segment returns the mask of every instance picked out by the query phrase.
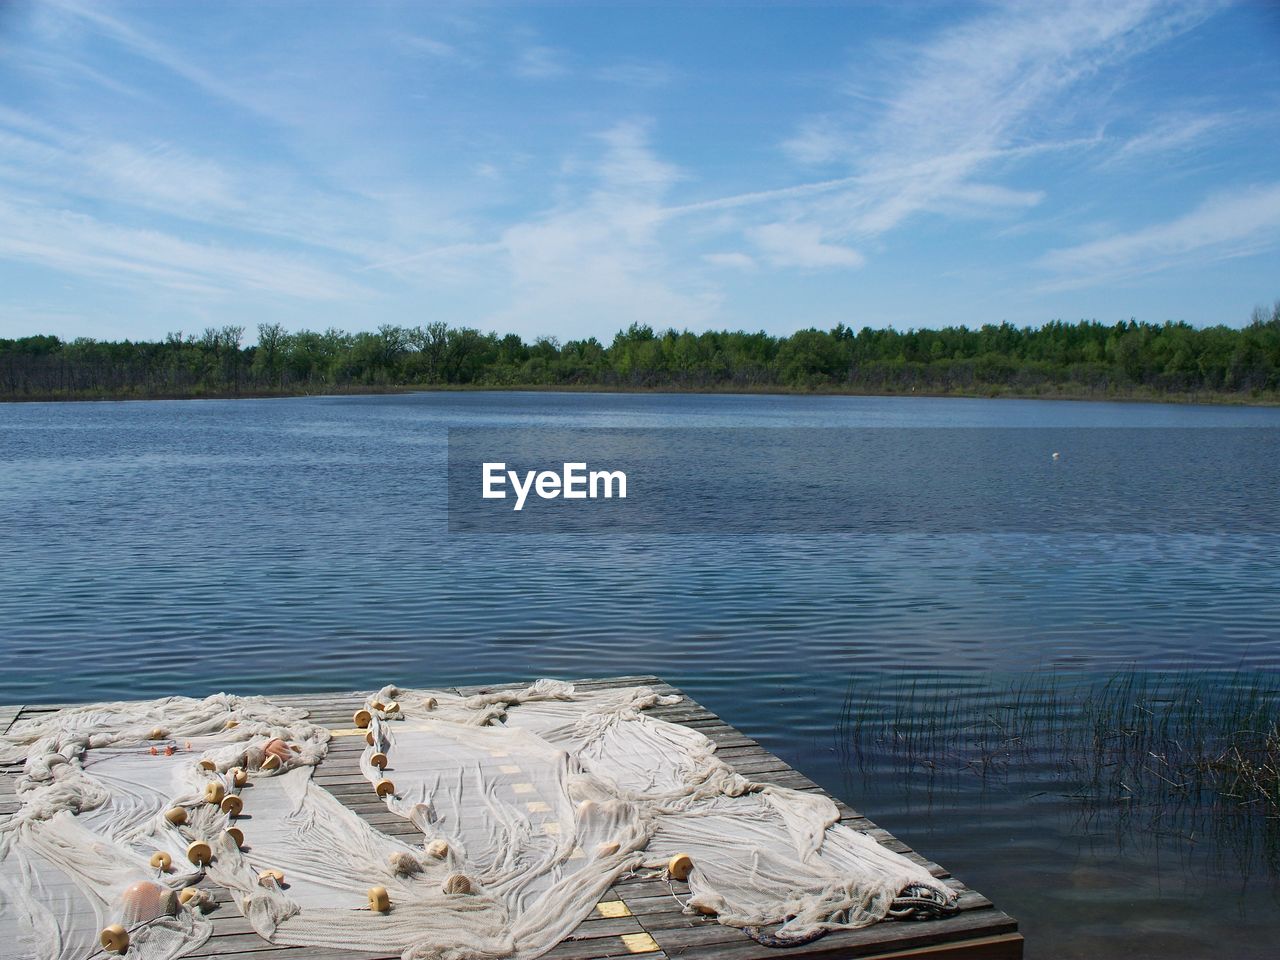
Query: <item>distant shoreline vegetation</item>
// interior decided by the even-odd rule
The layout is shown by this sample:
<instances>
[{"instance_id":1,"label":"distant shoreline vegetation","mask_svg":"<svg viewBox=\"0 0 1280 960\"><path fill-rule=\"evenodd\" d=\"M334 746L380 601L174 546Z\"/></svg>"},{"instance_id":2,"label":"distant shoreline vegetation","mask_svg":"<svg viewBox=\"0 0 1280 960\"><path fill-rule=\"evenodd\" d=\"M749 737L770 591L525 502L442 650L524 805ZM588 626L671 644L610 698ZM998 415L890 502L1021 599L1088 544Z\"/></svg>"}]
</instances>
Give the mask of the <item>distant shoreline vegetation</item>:
<instances>
[{"instance_id":1,"label":"distant shoreline vegetation","mask_svg":"<svg viewBox=\"0 0 1280 960\"><path fill-rule=\"evenodd\" d=\"M338 330L286 332L279 324L259 324L257 344L245 347L243 326L208 328L199 336L172 333L162 341L62 340L52 335L0 340L0 400L156 399L386 392L421 389L517 389L1043 397L1280 404L1280 300L1271 310L1257 308L1246 327L1196 327L1183 323L1049 323L1040 327L1017 327L1009 324L902 331L839 326L827 331L807 329L779 338L766 333L662 331L634 323L605 346L594 338L561 343L550 337L532 341L438 323L414 327L383 325L376 332L350 333Z\"/></svg>"}]
</instances>

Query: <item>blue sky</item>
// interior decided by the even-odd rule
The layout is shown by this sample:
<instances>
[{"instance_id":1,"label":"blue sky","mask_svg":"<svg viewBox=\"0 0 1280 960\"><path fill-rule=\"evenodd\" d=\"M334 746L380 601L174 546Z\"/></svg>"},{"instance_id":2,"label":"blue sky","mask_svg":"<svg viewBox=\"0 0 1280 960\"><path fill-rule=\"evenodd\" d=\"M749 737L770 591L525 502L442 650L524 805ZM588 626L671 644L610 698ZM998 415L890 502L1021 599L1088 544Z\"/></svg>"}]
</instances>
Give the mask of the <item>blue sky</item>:
<instances>
[{"instance_id":1,"label":"blue sky","mask_svg":"<svg viewBox=\"0 0 1280 960\"><path fill-rule=\"evenodd\" d=\"M0 334L150 338L227 323L281 322L290 329L446 322L525 334L608 339L625 324L789 331L837 324L910 327L1091 318L1243 324L1253 306L1280 298L1280 10L1275 5L1113 0L1094 3L477 4L0 2Z\"/></svg>"}]
</instances>

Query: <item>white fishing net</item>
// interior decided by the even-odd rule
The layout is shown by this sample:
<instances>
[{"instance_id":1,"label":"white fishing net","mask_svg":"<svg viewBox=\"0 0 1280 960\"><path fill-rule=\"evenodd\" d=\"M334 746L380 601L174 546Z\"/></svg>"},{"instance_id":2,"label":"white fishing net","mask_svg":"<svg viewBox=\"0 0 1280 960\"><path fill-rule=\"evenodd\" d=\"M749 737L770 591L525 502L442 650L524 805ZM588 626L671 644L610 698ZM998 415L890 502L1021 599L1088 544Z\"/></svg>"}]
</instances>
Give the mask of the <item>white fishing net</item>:
<instances>
[{"instance_id":1,"label":"white fishing net","mask_svg":"<svg viewBox=\"0 0 1280 960\"><path fill-rule=\"evenodd\" d=\"M235 765L258 768L264 760L263 746L281 736L300 746L279 769L313 763L323 755L328 732L303 722L304 711L281 708L265 701L220 695L201 700L170 698L155 701L94 704L18 721L0 740L0 765L25 764L15 787L21 807L0 826L0 952L17 960L55 960L101 956L107 943L143 960L169 960L194 950L208 938L211 927L201 909L204 897L182 904L177 893L200 878L200 866L187 857L190 844L219 839L230 817L205 798L206 785L230 786L225 771ZM182 810L179 824L165 817L170 810Z\"/></svg>"},{"instance_id":2,"label":"white fishing net","mask_svg":"<svg viewBox=\"0 0 1280 960\"><path fill-rule=\"evenodd\" d=\"M408 960L532 960L572 932L618 878L634 871L663 871L680 854L690 859L688 908L743 928L782 923L777 935L797 939L830 929L864 926L885 918L904 890L950 904L955 895L920 866L841 824L834 804L824 796L750 782L719 759L711 742L695 730L646 715L645 708L676 701L645 687L589 693L545 679L527 688L466 697L443 691L383 690L368 700L357 736L368 736L359 767L367 781L333 785L371 800L382 794L388 810L419 827L421 844L386 836L312 778L328 747L329 732L268 701L225 696L97 705L25 720L0 739L0 764L25 760L18 815L0 827L0 936L24 960L93 957L104 928L117 923L129 934L128 956L164 960L192 952L210 933L198 899L183 905L172 895L205 874L228 890L255 930L273 943L399 951ZM167 871L150 866L160 853L172 862Z\"/></svg>"}]
</instances>

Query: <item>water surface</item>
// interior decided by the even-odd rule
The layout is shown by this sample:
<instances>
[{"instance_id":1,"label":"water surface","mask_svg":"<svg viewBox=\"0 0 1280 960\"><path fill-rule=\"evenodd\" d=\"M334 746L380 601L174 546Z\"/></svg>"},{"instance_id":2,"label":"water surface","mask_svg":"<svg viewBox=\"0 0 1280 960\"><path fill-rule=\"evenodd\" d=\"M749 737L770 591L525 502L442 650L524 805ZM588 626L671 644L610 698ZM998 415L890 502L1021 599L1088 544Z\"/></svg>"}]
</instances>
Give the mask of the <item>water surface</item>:
<instances>
[{"instance_id":1,"label":"water surface","mask_svg":"<svg viewBox=\"0 0 1280 960\"><path fill-rule=\"evenodd\" d=\"M640 673L663 676L983 892L1021 921L1031 957L1264 956L1280 930L1275 828L1244 815L1236 831L1197 832L1081 803L1059 772L1027 763L990 778L968 770L923 780L888 744L881 754L850 755L849 711L888 711L904 674L933 677L935 703L984 703L1029 671L1051 669L1098 677L1132 666L1151 673L1220 670L1224 687L1237 675L1280 670L1280 536L1242 528L1194 534L1007 533L505 536L448 534L444 477L447 428L476 426L773 428L972 427L1280 428L1280 409L898 398L443 393L372 397L0 406L0 702L53 702L217 691L284 692ZM1137 486L1116 491L1138 509L1147 492ZM851 680L884 692L847 700ZM1026 498L1055 494L1032 485Z\"/></svg>"}]
</instances>

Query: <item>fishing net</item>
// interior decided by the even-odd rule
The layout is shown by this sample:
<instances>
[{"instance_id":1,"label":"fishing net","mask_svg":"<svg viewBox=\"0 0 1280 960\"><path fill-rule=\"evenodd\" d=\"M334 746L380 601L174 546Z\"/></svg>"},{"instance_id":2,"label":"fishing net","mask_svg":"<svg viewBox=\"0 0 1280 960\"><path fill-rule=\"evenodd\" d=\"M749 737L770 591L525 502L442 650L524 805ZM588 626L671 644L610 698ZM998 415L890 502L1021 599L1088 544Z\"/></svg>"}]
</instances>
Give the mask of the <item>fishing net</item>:
<instances>
[{"instance_id":1,"label":"fishing net","mask_svg":"<svg viewBox=\"0 0 1280 960\"><path fill-rule=\"evenodd\" d=\"M824 796L749 781L718 758L712 742L695 730L645 714L647 708L677 701L647 688L580 692L568 683L544 680L525 688L466 697L444 691L382 689L356 717L362 728L335 732L363 737L361 796L382 799L388 811L418 827L420 843L386 835L346 806L312 775L329 748L330 731L307 723L303 714L257 698L216 697L98 705L25 720L0 739L0 763L25 762L18 815L0 828L0 936L22 959L91 958L111 925L128 933L128 956L164 960L193 951L210 935L206 896L189 899L190 885L204 875L227 890L257 933L277 944L398 951L408 960L532 960L568 936L616 880L635 871L688 876L687 908L743 928L782 924L776 934L793 942L828 930L865 926L889 916L905 891L917 902L953 903L954 894L922 867L841 824L834 804Z\"/></svg>"}]
</instances>

